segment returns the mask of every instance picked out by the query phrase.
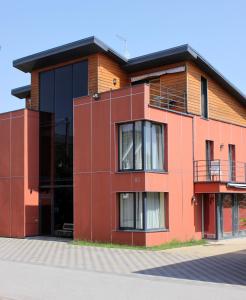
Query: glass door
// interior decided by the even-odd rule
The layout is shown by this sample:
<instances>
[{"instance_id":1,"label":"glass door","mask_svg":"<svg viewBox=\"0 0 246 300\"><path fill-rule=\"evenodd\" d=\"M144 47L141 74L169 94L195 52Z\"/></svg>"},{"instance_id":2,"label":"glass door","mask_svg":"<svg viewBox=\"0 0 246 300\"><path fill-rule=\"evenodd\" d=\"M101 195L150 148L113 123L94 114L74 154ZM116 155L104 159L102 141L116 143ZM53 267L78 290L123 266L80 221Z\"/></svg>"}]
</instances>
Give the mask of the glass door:
<instances>
[{"instance_id":1,"label":"glass door","mask_svg":"<svg viewBox=\"0 0 246 300\"><path fill-rule=\"evenodd\" d=\"M238 194L237 197L238 215L238 235L241 236L246 236L246 194Z\"/></svg>"},{"instance_id":2,"label":"glass door","mask_svg":"<svg viewBox=\"0 0 246 300\"><path fill-rule=\"evenodd\" d=\"M223 224L222 230L223 232L223 237L231 237L233 234L233 199L232 194L225 194L224 196L223 194L222 206Z\"/></svg>"}]
</instances>

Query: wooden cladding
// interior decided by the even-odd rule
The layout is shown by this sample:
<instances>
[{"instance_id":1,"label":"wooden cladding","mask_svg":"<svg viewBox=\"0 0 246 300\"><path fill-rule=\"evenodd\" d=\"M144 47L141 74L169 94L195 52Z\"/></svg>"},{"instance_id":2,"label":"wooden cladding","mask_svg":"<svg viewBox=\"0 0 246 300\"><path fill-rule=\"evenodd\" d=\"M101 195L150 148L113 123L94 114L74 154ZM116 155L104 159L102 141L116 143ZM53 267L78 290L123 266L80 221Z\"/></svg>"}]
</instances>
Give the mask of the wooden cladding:
<instances>
[{"instance_id":1,"label":"wooden cladding","mask_svg":"<svg viewBox=\"0 0 246 300\"><path fill-rule=\"evenodd\" d=\"M201 115L201 78L203 77L208 80L208 118L240 125L246 126L246 109L236 98L232 96L225 90L216 82L205 73L200 70L194 63L187 63L187 89L188 101L187 105L189 113L192 113L197 115Z\"/></svg>"},{"instance_id":2,"label":"wooden cladding","mask_svg":"<svg viewBox=\"0 0 246 300\"><path fill-rule=\"evenodd\" d=\"M64 66L70 64L78 62L82 60L88 60L88 90L89 94L93 94L93 93L97 92L98 80L98 74L97 70L98 60L97 55L91 55L91 56L78 59L70 61L66 63L63 63L52 66L45 68L33 71L31 75L31 103L28 107L34 110L39 110L39 73L45 71Z\"/></svg>"},{"instance_id":3,"label":"wooden cladding","mask_svg":"<svg viewBox=\"0 0 246 300\"><path fill-rule=\"evenodd\" d=\"M29 103L28 108L35 110L39 110L39 73L43 71L47 71L55 68L60 67L87 59L88 61L88 90L89 96L96 92L102 92L107 91L111 89L117 89L123 87L127 84L127 77L126 73L122 70L118 64L109 58L105 55L99 54L95 54L90 56L59 64L55 65L45 68L33 71L31 75L31 103Z\"/></svg>"},{"instance_id":4,"label":"wooden cladding","mask_svg":"<svg viewBox=\"0 0 246 300\"><path fill-rule=\"evenodd\" d=\"M126 72L122 70L118 63L117 63L104 54L99 54L98 57L98 92L103 92L107 91L111 89L116 89L121 88L127 85L128 84L128 80Z\"/></svg>"},{"instance_id":5,"label":"wooden cladding","mask_svg":"<svg viewBox=\"0 0 246 300\"><path fill-rule=\"evenodd\" d=\"M172 89L181 90L185 91L186 89L186 72L184 71L185 72L180 72L169 74L161 75L160 78L161 85L164 87ZM172 64L156 68L153 68L138 72L131 73L128 77L134 77L146 74L147 73L151 73L155 72L162 71L183 66L185 66L185 62L177 64Z\"/></svg>"},{"instance_id":6,"label":"wooden cladding","mask_svg":"<svg viewBox=\"0 0 246 300\"><path fill-rule=\"evenodd\" d=\"M160 75L160 83L162 87L176 90L180 92L183 91L187 96L187 112L196 115L201 115L201 78L203 77L207 79L208 85L208 118L245 126L246 126L246 108L238 100L225 90L214 80L201 70L192 62L182 62L145 70L138 72L127 74L119 64L105 54L98 53L93 55L65 63L38 70L32 72L31 83L31 101L28 102L28 107L34 110L39 110L39 72L80 61L80 60L88 59L88 88L89 96L96 92L102 93L111 89L116 89L124 87L129 84L131 77L138 76L152 72L156 72L176 67L185 66L185 71L171 74Z\"/></svg>"}]
</instances>

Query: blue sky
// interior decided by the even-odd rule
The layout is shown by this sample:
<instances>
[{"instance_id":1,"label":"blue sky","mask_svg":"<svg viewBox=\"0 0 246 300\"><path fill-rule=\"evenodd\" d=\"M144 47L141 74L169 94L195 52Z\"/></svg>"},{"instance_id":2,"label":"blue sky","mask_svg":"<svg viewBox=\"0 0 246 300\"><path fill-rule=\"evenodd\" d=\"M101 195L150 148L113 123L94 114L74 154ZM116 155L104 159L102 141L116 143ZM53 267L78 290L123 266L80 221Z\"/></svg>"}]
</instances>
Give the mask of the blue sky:
<instances>
[{"instance_id":1,"label":"blue sky","mask_svg":"<svg viewBox=\"0 0 246 300\"><path fill-rule=\"evenodd\" d=\"M164 49L186 43L191 45L243 92L246 93L246 61L245 57L246 51L246 0L208 0L204 1L192 0L174 0L170 1L162 0L131 0L113 1L53 0L32 1L28 0L10 0L1 2L0 13L0 112L18 109L24 106L24 102L11 96L10 92L12 88L22 86L30 83L30 75L21 72L12 68L12 60L60 45L90 36L95 35L117 51L123 53L123 43L116 37L117 33L127 38L129 51L132 57Z\"/></svg>"}]
</instances>

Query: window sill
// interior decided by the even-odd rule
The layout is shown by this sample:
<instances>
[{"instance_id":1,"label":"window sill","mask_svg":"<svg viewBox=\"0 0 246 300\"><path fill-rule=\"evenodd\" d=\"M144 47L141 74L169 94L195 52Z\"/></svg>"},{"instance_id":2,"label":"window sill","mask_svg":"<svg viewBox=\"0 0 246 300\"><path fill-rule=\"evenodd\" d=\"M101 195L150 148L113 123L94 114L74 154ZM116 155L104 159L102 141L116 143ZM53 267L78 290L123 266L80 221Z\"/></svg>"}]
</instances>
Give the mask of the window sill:
<instances>
[{"instance_id":1,"label":"window sill","mask_svg":"<svg viewBox=\"0 0 246 300\"><path fill-rule=\"evenodd\" d=\"M116 174L134 173L151 173L164 174L168 174L168 171L160 170L118 170L120 171L116 171Z\"/></svg>"},{"instance_id":2,"label":"window sill","mask_svg":"<svg viewBox=\"0 0 246 300\"><path fill-rule=\"evenodd\" d=\"M148 229L144 230L138 229L116 229L115 232L130 232L145 233L163 232L169 232L169 229L159 228L161 229Z\"/></svg>"}]
</instances>

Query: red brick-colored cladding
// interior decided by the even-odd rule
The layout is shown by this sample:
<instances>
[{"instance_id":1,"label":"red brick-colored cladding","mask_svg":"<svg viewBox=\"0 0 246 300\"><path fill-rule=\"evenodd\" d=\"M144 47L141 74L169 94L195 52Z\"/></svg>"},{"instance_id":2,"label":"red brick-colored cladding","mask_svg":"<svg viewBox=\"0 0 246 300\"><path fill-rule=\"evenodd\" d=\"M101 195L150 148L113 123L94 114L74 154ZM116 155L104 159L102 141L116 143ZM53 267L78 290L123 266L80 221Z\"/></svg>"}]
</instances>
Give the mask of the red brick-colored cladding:
<instances>
[{"instance_id":1,"label":"red brick-colored cladding","mask_svg":"<svg viewBox=\"0 0 246 300\"><path fill-rule=\"evenodd\" d=\"M0 236L9 237L23 237L29 235L34 235L38 234L38 123L38 114L32 111L24 110L20 110L2 114L0 116L0 136L1 140L0 155Z\"/></svg>"},{"instance_id":2,"label":"red brick-colored cladding","mask_svg":"<svg viewBox=\"0 0 246 300\"><path fill-rule=\"evenodd\" d=\"M245 171L242 164L246 161L246 127L235 125L220 121L212 120L205 120L197 116L193 116L194 124L194 160L206 160L205 141L209 140L214 142L214 159L222 160L222 169L221 174L222 180L226 181L228 177L227 168L225 164L229 157L228 149L228 145L231 144L235 145L236 153L236 162L241 163L240 169L236 163L236 181L241 183L244 179ZM236 189L232 187L228 187L224 184L213 182L215 183L195 183L195 193L207 193L208 191L212 193L245 193L244 189Z\"/></svg>"},{"instance_id":3,"label":"red brick-colored cladding","mask_svg":"<svg viewBox=\"0 0 246 300\"><path fill-rule=\"evenodd\" d=\"M159 244L175 239L184 240L201 237L201 223L195 221L195 216L200 210L200 206L194 206L191 201L193 194L193 177L192 136L192 118L185 116L149 107L149 87L145 85L139 85L114 91L102 93L100 98L97 102L90 97L83 97L74 100L74 222L75 230L74 235L75 239L81 239L140 245L152 245ZM169 167L168 174L162 174L138 172L118 173L118 150L117 123L145 119L168 124L168 157ZM128 232L118 231L118 216L117 193L127 191L153 191L169 193L169 232Z\"/></svg>"}]
</instances>

